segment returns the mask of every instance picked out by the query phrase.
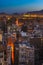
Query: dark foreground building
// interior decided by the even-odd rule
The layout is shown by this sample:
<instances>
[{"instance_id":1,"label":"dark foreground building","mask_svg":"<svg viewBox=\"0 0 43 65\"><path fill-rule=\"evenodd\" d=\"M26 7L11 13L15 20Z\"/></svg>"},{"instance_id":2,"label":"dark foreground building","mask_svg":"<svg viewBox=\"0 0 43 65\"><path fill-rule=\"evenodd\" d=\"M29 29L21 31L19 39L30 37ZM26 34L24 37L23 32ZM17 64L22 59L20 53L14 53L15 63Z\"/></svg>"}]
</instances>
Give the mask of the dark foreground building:
<instances>
[{"instance_id":1,"label":"dark foreground building","mask_svg":"<svg viewBox=\"0 0 43 65\"><path fill-rule=\"evenodd\" d=\"M34 38L30 39L31 46L32 45L34 45L35 49L35 65L42 65L43 63L43 38Z\"/></svg>"}]
</instances>

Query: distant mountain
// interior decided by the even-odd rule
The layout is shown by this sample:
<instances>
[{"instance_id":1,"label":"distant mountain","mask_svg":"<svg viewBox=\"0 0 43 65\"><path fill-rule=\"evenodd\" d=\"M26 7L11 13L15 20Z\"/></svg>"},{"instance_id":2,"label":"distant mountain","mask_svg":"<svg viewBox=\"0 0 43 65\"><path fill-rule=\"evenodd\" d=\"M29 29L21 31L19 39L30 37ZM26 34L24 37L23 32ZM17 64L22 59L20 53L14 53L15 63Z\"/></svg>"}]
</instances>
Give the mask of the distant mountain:
<instances>
[{"instance_id":1,"label":"distant mountain","mask_svg":"<svg viewBox=\"0 0 43 65\"><path fill-rule=\"evenodd\" d=\"M28 12L25 14L43 14L43 10L39 10L41 11L34 11Z\"/></svg>"},{"instance_id":2,"label":"distant mountain","mask_svg":"<svg viewBox=\"0 0 43 65\"><path fill-rule=\"evenodd\" d=\"M25 13L21 13L21 14L16 12L12 14L9 14L5 12L1 12L0 14L3 15L18 15L29 14L42 14L43 16L43 10L39 10L41 11L32 11Z\"/></svg>"},{"instance_id":3,"label":"distant mountain","mask_svg":"<svg viewBox=\"0 0 43 65\"><path fill-rule=\"evenodd\" d=\"M5 12L1 12L0 15L11 15Z\"/></svg>"},{"instance_id":4,"label":"distant mountain","mask_svg":"<svg viewBox=\"0 0 43 65\"><path fill-rule=\"evenodd\" d=\"M0 14L5 14L7 13L1 12Z\"/></svg>"},{"instance_id":5,"label":"distant mountain","mask_svg":"<svg viewBox=\"0 0 43 65\"><path fill-rule=\"evenodd\" d=\"M19 13L13 13L13 15L19 15Z\"/></svg>"}]
</instances>

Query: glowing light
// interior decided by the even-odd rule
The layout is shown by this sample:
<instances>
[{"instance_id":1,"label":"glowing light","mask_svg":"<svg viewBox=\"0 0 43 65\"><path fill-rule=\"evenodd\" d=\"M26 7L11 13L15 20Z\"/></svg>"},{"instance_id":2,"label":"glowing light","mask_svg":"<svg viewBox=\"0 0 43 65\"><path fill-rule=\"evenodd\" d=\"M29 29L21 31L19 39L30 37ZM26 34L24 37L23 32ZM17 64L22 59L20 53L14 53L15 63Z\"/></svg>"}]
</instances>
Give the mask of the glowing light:
<instances>
[{"instance_id":1,"label":"glowing light","mask_svg":"<svg viewBox=\"0 0 43 65\"><path fill-rule=\"evenodd\" d=\"M16 25L18 26L18 18L16 21Z\"/></svg>"},{"instance_id":2,"label":"glowing light","mask_svg":"<svg viewBox=\"0 0 43 65\"><path fill-rule=\"evenodd\" d=\"M12 55L11 56L13 64L14 62L14 45L11 38L10 39L9 37L7 46L11 46L11 53Z\"/></svg>"},{"instance_id":3,"label":"glowing light","mask_svg":"<svg viewBox=\"0 0 43 65\"><path fill-rule=\"evenodd\" d=\"M30 17L30 14L25 14L22 16L26 17Z\"/></svg>"},{"instance_id":4,"label":"glowing light","mask_svg":"<svg viewBox=\"0 0 43 65\"><path fill-rule=\"evenodd\" d=\"M8 21L10 19L8 16Z\"/></svg>"}]
</instances>

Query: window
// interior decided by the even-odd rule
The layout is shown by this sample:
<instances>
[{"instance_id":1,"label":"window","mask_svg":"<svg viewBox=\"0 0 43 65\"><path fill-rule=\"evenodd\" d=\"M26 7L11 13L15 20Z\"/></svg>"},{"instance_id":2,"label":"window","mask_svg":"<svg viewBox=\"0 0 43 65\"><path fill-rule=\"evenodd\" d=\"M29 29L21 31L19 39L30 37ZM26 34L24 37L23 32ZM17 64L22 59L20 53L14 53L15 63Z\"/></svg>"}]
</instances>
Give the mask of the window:
<instances>
[{"instance_id":1,"label":"window","mask_svg":"<svg viewBox=\"0 0 43 65\"><path fill-rule=\"evenodd\" d=\"M0 58L3 58L3 52L0 52Z\"/></svg>"}]
</instances>

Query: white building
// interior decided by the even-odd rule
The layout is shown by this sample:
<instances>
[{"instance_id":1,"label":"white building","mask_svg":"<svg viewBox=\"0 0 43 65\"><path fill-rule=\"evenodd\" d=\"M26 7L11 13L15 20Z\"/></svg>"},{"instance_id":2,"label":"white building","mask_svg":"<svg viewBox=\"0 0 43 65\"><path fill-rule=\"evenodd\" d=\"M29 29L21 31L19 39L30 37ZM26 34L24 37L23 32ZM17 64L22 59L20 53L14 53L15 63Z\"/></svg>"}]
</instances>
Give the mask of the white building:
<instances>
[{"instance_id":1,"label":"white building","mask_svg":"<svg viewBox=\"0 0 43 65\"><path fill-rule=\"evenodd\" d=\"M23 43L19 44L19 65L34 65L34 47L31 47L25 44L21 44Z\"/></svg>"}]
</instances>

